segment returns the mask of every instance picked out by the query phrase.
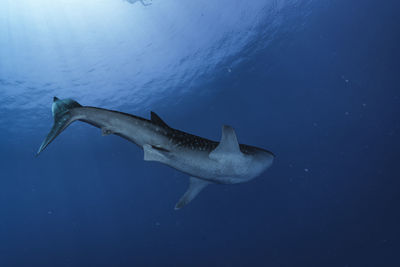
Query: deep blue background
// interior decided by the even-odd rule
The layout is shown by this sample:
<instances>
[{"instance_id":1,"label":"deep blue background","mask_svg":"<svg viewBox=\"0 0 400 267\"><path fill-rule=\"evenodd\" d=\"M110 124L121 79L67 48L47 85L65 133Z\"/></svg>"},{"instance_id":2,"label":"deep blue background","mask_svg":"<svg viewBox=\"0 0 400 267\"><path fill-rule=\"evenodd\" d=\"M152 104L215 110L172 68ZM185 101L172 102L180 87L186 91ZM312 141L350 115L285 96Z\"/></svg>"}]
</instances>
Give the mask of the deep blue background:
<instances>
[{"instance_id":1,"label":"deep blue background","mask_svg":"<svg viewBox=\"0 0 400 267\"><path fill-rule=\"evenodd\" d=\"M47 126L36 130L34 124L17 127L12 135L6 131L0 132L0 266L333 266L400 266L400 179L399 163L400 99L399 4L395 1L358 1L338 0L312 3L308 15L285 23L267 47L250 52L266 41L264 36L245 47L241 53L249 56L228 73L218 73L177 104L170 95L167 102L153 109L172 127L218 140L222 123L235 126L240 142L267 148L277 155L274 165L260 177L246 184L230 186L212 185L180 212L172 208L188 186L185 175L160 164L144 162L141 149L116 136L102 137L97 129L78 123L71 126L37 159L34 154L51 123L50 103L44 120ZM2 116L32 117L32 112L16 114L4 109ZM289 23L300 23L304 26L294 31L286 31ZM148 116L149 110L143 110L137 115ZM9 126L4 118L2 128ZM131 111L128 104L124 111Z\"/></svg>"}]
</instances>

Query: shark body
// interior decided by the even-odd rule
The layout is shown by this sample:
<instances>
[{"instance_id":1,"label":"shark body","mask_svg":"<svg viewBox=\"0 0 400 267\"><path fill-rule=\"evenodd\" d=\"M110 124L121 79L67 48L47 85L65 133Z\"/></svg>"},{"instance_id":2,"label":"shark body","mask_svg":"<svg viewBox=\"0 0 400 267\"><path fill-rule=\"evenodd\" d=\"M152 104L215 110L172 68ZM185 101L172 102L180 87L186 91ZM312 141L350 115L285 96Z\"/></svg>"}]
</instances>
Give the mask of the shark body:
<instances>
[{"instance_id":1,"label":"shark body","mask_svg":"<svg viewBox=\"0 0 400 267\"><path fill-rule=\"evenodd\" d=\"M129 114L95 107L82 106L74 100L68 99L59 99L54 97L52 108L54 120L54 125L38 150L37 155L45 149L68 125L77 120L88 123L101 129L103 135L115 134L134 143L144 150L144 160L160 162L187 174L191 177L188 189L176 205L174 209L180 209L196 197L198 193L210 183L225 184L232 184L246 182L256 177L266 170L273 162L274 154L267 150L243 144L238 143L234 129L229 126L223 126L221 142L217 142L177 130L169 126L156 114L152 111L150 120Z\"/></svg>"}]
</instances>

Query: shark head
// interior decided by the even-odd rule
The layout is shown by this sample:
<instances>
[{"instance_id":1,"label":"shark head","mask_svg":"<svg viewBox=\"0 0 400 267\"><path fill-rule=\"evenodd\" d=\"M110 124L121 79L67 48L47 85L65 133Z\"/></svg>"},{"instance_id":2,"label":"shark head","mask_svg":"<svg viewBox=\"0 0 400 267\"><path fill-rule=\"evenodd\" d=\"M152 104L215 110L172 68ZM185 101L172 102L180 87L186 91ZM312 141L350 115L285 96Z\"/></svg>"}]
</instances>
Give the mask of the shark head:
<instances>
[{"instance_id":1,"label":"shark head","mask_svg":"<svg viewBox=\"0 0 400 267\"><path fill-rule=\"evenodd\" d=\"M241 150L245 157L249 159L248 162L247 177L246 181L250 180L260 175L271 166L274 160L275 156L273 153L267 150L261 148L245 145L240 145Z\"/></svg>"}]
</instances>

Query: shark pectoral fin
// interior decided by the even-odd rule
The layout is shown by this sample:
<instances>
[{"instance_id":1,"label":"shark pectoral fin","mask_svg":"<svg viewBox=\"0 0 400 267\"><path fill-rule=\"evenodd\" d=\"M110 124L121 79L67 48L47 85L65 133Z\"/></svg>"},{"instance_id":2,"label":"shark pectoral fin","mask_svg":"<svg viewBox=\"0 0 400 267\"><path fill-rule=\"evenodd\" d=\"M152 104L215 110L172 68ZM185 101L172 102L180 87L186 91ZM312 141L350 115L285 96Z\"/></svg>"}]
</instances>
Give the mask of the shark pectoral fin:
<instances>
[{"instance_id":1,"label":"shark pectoral fin","mask_svg":"<svg viewBox=\"0 0 400 267\"><path fill-rule=\"evenodd\" d=\"M200 179L194 177L190 177L190 181L189 186L187 190L176 205L175 206L175 210L176 210L180 209L186 205L196 197L210 182Z\"/></svg>"},{"instance_id":2,"label":"shark pectoral fin","mask_svg":"<svg viewBox=\"0 0 400 267\"><path fill-rule=\"evenodd\" d=\"M101 128L102 136L105 136L113 134L114 132L110 129L106 127L103 127Z\"/></svg>"},{"instance_id":3,"label":"shark pectoral fin","mask_svg":"<svg viewBox=\"0 0 400 267\"><path fill-rule=\"evenodd\" d=\"M144 154L144 160L147 161L152 161L165 162L168 158L168 150L160 149L162 148L157 148L153 146L148 144L144 144L143 146Z\"/></svg>"},{"instance_id":4,"label":"shark pectoral fin","mask_svg":"<svg viewBox=\"0 0 400 267\"><path fill-rule=\"evenodd\" d=\"M221 140L217 147L211 152L210 151L209 157L212 159L217 159L221 157L221 155L232 154L243 154L240 150L239 144L237 140L236 134L234 130L231 126L227 126L225 124L222 128L222 135Z\"/></svg>"}]
</instances>

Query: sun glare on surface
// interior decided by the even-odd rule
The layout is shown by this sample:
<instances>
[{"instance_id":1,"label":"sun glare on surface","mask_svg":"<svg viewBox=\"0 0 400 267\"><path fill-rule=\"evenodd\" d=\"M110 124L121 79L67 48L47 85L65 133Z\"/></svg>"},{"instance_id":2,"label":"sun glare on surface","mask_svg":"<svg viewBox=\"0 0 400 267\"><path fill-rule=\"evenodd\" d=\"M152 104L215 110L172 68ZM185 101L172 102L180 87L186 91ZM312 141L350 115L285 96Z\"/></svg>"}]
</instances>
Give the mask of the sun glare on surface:
<instances>
[{"instance_id":1,"label":"sun glare on surface","mask_svg":"<svg viewBox=\"0 0 400 267\"><path fill-rule=\"evenodd\" d=\"M121 0L9 0L0 2L0 45L0 75L6 83L0 95L30 104L17 106L29 109L39 105L44 107L54 95L65 97L73 97L89 104L95 103L114 107L128 103L138 108L148 105L170 95L177 97L186 93L207 80L211 73L223 70L230 70L234 60L240 61L241 57L232 58L258 35L260 30L257 26L262 20L267 2L261 1L246 3L240 1L222 0L217 2L203 1L190 2L173 0L158 1L132 2ZM272 28L277 23L270 23Z\"/></svg>"}]
</instances>

